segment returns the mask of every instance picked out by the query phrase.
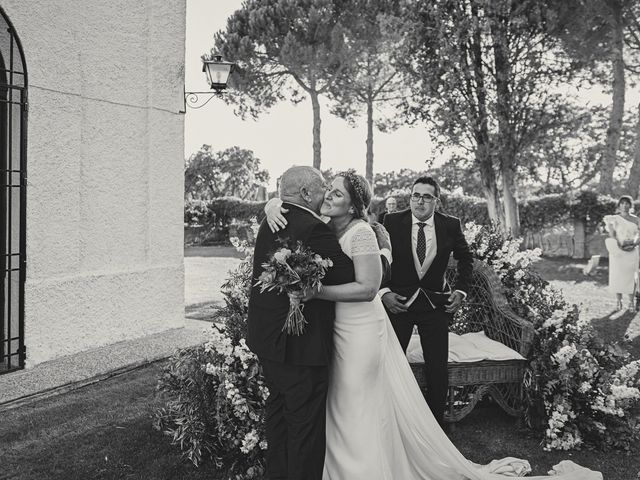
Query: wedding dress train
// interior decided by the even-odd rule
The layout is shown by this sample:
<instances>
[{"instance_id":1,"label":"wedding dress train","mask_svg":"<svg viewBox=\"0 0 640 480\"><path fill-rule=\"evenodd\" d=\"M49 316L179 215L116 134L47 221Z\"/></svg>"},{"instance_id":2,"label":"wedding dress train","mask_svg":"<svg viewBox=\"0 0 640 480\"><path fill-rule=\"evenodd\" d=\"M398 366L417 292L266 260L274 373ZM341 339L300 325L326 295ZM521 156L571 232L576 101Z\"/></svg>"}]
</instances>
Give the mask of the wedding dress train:
<instances>
[{"instance_id":1,"label":"wedding dress train","mask_svg":"<svg viewBox=\"0 0 640 480\"><path fill-rule=\"evenodd\" d=\"M493 461L488 465L477 465L466 459L452 443L434 418L425 400L399 343L380 299L376 297L372 302L348 303L337 303L334 333L334 356L330 371L330 383L327 404L327 444L323 480L503 480L507 477L521 476L531 471L527 461L511 458ZM351 257L379 252L372 228L366 222L358 222L339 239L344 252ZM551 476L526 477L532 479L575 480L602 480L602 475L569 462L559 465L557 471L567 472ZM478 437L478 442L491 440Z\"/></svg>"}]
</instances>

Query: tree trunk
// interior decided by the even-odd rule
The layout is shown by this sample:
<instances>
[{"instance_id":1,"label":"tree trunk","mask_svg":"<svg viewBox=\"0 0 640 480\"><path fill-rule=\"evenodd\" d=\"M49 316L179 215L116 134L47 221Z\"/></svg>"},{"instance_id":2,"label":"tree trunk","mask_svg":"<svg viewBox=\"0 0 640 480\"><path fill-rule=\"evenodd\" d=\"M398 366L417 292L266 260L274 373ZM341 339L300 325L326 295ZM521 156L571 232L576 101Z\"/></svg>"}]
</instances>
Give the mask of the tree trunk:
<instances>
[{"instance_id":1,"label":"tree trunk","mask_svg":"<svg viewBox=\"0 0 640 480\"><path fill-rule=\"evenodd\" d=\"M519 214L517 200L514 194L515 190L515 173L512 169L508 168L502 170L502 189L505 214L505 226L507 231L516 239L520 234Z\"/></svg>"},{"instance_id":2,"label":"tree trunk","mask_svg":"<svg viewBox=\"0 0 640 480\"><path fill-rule=\"evenodd\" d=\"M633 161L627 181L626 186L627 193L631 195L634 199L638 196L640 185L640 103L638 106L638 117L635 130L635 141L633 157Z\"/></svg>"},{"instance_id":3,"label":"tree trunk","mask_svg":"<svg viewBox=\"0 0 640 480\"><path fill-rule=\"evenodd\" d=\"M491 31L493 42L494 63L496 87L496 112L498 128L498 157L502 179L502 190L505 213L505 230L515 237L519 235L520 231L518 209L516 198L515 159L516 149L514 145L514 134L511 122L511 93L508 88L511 77L511 67L508 55L509 47L509 41L506 33L508 20L501 12L494 12L491 19Z\"/></svg>"},{"instance_id":4,"label":"tree trunk","mask_svg":"<svg viewBox=\"0 0 640 480\"><path fill-rule=\"evenodd\" d=\"M313 167L320 169L321 167L321 137L320 139L321 129L320 106L317 92L312 91L310 94L312 102L313 116Z\"/></svg>"},{"instance_id":5,"label":"tree trunk","mask_svg":"<svg viewBox=\"0 0 640 480\"><path fill-rule=\"evenodd\" d=\"M475 82L475 94L477 102L477 115L473 129L476 145L475 161L479 168L483 191L487 202L488 215L491 221L500 225L504 225L504 218L501 207L493 161L490 143L488 125L488 117L486 103L486 90L484 78L482 51L482 39L480 27L476 26L473 33L473 41L471 47L473 74ZM478 17L477 5L472 2L472 10L474 17Z\"/></svg>"},{"instance_id":6,"label":"tree trunk","mask_svg":"<svg viewBox=\"0 0 640 480\"><path fill-rule=\"evenodd\" d=\"M373 150L373 102L371 95L369 94L367 104L367 128L366 151L366 164L365 177L373 187L373 161L374 157Z\"/></svg>"},{"instance_id":7,"label":"tree trunk","mask_svg":"<svg viewBox=\"0 0 640 480\"><path fill-rule=\"evenodd\" d=\"M476 162L479 166L483 191L487 202L487 209L490 220L496 224L500 225L504 225L504 216L501 207L496 180L491 158L487 153L483 154L489 157L484 159L478 158L484 153L476 152Z\"/></svg>"},{"instance_id":8,"label":"tree trunk","mask_svg":"<svg viewBox=\"0 0 640 480\"><path fill-rule=\"evenodd\" d=\"M613 194L613 175L616 164L617 154L621 133L624 110L625 92L625 78L623 52L624 40L622 18L622 9L619 0L614 0L608 3L612 11L611 18L613 37L612 59L613 75L613 91L612 106L607 133L606 145L601 160L600 169L599 192L608 195Z\"/></svg>"}]
</instances>

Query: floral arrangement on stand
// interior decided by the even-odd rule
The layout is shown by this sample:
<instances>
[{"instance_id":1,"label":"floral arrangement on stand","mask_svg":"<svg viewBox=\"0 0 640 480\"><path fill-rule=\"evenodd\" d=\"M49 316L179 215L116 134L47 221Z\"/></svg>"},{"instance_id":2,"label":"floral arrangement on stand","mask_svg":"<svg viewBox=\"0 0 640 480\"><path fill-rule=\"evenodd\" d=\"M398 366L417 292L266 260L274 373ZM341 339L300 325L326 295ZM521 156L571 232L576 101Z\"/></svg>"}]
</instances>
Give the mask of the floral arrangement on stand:
<instances>
[{"instance_id":1,"label":"floral arrangement on stand","mask_svg":"<svg viewBox=\"0 0 640 480\"><path fill-rule=\"evenodd\" d=\"M235 238L231 242L245 257L232 272L222 288L225 304L217 310L214 323L207 333L208 337L204 345L182 350L169 360L157 387L166 398L165 407L156 412L155 427L171 437L171 442L183 451L183 456L197 466L206 459L212 459L224 479L235 480L262 478L264 471L264 452L267 446L264 431L263 412L268 393L257 358L246 346L246 318L252 273L253 247L249 241ZM254 234L259 226L253 221Z\"/></svg>"},{"instance_id":2,"label":"floral arrangement on stand","mask_svg":"<svg viewBox=\"0 0 640 480\"><path fill-rule=\"evenodd\" d=\"M520 251L520 239L507 238L495 227L487 227L470 223L465 226L465 236L476 257L490 265L500 278L511 306L520 316L530 321L535 327L534 343L529 360L529 373L525 381L526 405L526 421L529 426L544 430L543 446L546 450L579 448L583 445L601 448L615 448L626 449L640 437L640 360L630 361L622 345L605 345L597 337L589 321L580 317L578 306L567 303L560 292L552 287L529 266L540 258L540 249Z\"/></svg>"}]
</instances>

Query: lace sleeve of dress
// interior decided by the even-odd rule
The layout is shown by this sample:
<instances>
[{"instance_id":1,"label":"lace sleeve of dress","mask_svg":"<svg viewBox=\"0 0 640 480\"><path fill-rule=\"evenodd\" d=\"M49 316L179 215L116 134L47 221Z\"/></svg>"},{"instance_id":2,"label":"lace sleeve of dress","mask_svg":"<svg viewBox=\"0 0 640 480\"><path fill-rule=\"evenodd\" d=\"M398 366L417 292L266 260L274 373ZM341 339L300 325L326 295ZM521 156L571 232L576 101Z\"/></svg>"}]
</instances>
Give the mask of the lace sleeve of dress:
<instances>
[{"instance_id":1,"label":"lace sleeve of dress","mask_svg":"<svg viewBox=\"0 0 640 480\"><path fill-rule=\"evenodd\" d=\"M355 228L351 240L351 255L354 256L372 254L379 254L380 250L377 242L376 235L368 224L363 225Z\"/></svg>"}]
</instances>

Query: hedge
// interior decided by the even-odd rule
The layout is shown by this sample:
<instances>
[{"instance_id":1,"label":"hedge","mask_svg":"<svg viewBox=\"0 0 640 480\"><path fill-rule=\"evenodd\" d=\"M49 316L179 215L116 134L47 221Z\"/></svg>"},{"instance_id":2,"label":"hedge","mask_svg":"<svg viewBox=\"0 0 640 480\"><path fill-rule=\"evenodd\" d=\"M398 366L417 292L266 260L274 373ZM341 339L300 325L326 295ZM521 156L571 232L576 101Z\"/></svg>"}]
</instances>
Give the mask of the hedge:
<instances>
[{"instance_id":1,"label":"hedge","mask_svg":"<svg viewBox=\"0 0 640 480\"><path fill-rule=\"evenodd\" d=\"M595 231L605 215L613 213L616 208L616 199L589 191L583 191L576 194L550 194L538 197L531 197L519 203L520 222L523 231L535 231L574 219L584 221L588 233ZM233 197L220 197L208 202L200 201L185 202L185 224L214 226L222 230L227 229L234 219L240 223L248 223L253 216L260 222L264 216L263 210L265 202L248 201ZM472 221L481 224L490 224L485 199L448 193L442 194L440 211L460 218L463 224ZM384 210L385 198L374 198L369 208L372 213L379 214ZM399 209L407 208L409 203L409 194L396 195ZM640 203L635 203L636 212L640 209Z\"/></svg>"},{"instance_id":2,"label":"hedge","mask_svg":"<svg viewBox=\"0 0 640 480\"><path fill-rule=\"evenodd\" d=\"M250 221L251 217L256 217L259 222L264 216L264 211L265 201L249 201L233 197L220 197L209 201L194 200L185 202L184 219L185 223L191 225L208 225L212 223L216 223L220 225L228 225L234 219L241 221Z\"/></svg>"}]
</instances>

